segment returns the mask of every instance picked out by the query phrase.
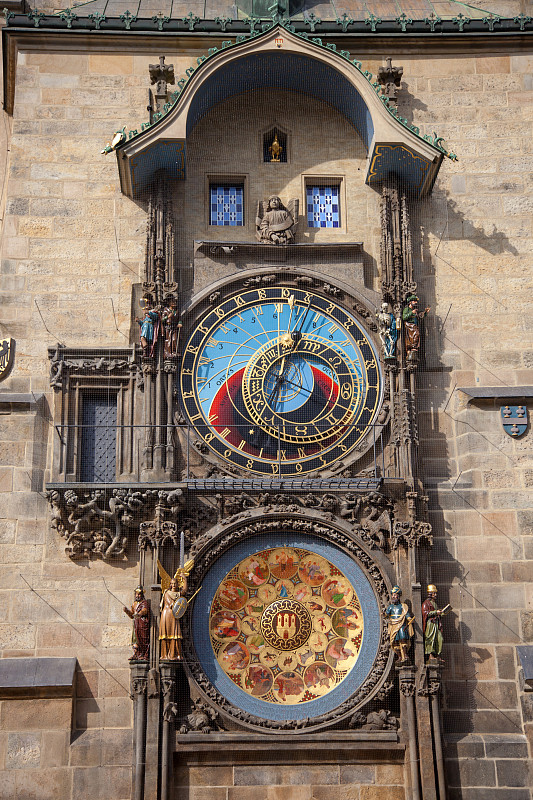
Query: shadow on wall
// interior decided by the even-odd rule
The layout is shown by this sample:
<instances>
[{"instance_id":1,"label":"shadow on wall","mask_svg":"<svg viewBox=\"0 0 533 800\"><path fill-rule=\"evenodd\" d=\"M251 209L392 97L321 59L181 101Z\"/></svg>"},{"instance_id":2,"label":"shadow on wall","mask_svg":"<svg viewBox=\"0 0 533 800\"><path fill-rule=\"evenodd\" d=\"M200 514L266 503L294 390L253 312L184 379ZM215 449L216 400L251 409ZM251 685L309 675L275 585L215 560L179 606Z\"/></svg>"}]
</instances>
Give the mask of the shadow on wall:
<instances>
[{"instance_id":1,"label":"shadow on wall","mask_svg":"<svg viewBox=\"0 0 533 800\"><path fill-rule=\"evenodd\" d=\"M431 554L431 581L437 585L439 608L450 602L456 611L443 619L444 648L443 693L443 728L445 736L464 736L470 732L520 734L521 730L514 680L514 642L519 640L504 611L493 610L489 589L494 581L501 581L500 564L484 561L486 554L463 555L466 566L458 560L457 543L473 532L463 527L483 516L484 489L479 490L469 472L457 478L456 446L457 422L451 401L455 386L451 373L464 369L464 356L470 353L453 344L454 328L447 321L447 313L441 316L431 311L425 322L425 347L417 377L420 436L420 473L429 497L430 520L433 528L434 544ZM467 238L476 246L489 253L517 252L506 236L496 226L487 234L482 220L471 222L458 204L437 188L431 197L411 205L414 271L420 297L419 308L442 304L443 281L435 279L442 267L457 274L457 280L472 281L463 259L439 258L440 241ZM480 437L481 449L490 450L492 441L473 424L461 422L460 432ZM474 306L480 290L475 284L469 290ZM444 292L454 301L454 288L444 286Z\"/></svg>"}]
</instances>

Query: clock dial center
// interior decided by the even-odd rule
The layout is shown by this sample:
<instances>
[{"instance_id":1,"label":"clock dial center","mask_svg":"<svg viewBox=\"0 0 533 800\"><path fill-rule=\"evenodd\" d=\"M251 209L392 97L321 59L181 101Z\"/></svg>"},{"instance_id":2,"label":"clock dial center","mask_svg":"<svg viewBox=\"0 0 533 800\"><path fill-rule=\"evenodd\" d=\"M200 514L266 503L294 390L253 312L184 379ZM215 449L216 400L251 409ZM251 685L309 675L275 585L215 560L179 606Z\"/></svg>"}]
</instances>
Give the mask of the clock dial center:
<instances>
[{"instance_id":1,"label":"clock dial center","mask_svg":"<svg viewBox=\"0 0 533 800\"><path fill-rule=\"evenodd\" d=\"M266 374L264 383L268 406L271 410L281 413L293 411L302 406L313 392L314 384L314 376L310 365L300 354L291 353L283 356L271 366Z\"/></svg>"}]
</instances>

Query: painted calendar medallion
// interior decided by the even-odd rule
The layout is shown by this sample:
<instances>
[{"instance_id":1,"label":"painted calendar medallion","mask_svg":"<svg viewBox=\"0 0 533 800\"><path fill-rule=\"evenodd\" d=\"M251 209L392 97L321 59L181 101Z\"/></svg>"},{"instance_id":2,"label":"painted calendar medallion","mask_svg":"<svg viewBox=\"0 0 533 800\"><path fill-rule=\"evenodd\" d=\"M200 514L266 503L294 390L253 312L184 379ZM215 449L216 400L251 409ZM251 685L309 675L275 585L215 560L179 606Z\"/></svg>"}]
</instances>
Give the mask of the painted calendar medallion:
<instances>
[{"instance_id":1,"label":"painted calendar medallion","mask_svg":"<svg viewBox=\"0 0 533 800\"><path fill-rule=\"evenodd\" d=\"M211 635L220 641L226 641L238 637L241 631L241 621L237 614L228 610L224 609L213 616L211 620Z\"/></svg>"},{"instance_id":2,"label":"painted calendar medallion","mask_svg":"<svg viewBox=\"0 0 533 800\"><path fill-rule=\"evenodd\" d=\"M242 582L234 579L231 579L224 582L219 589L219 596L220 604L224 607L236 611L242 609L248 600L248 591Z\"/></svg>"},{"instance_id":3,"label":"painted calendar medallion","mask_svg":"<svg viewBox=\"0 0 533 800\"><path fill-rule=\"evenodd\" d=\"M239 573L239 577L247 587L256 587L266 583L269 576L269 569L265 560L254 557L251 557L243 562Z\"/></svg>"},{"instance_id":4,"label":"painted calendar medallion","mask_svg":"<svg viewBox=\"0 0 533 800\"><path fill-rule=\"evenodd\" d=\"M233 683L245 692L267 704L296 706L324 697L344 681L357 662L364 635L363 615L356 591L347 576L327 558L302 547L283 546L250 553L233 567L222 579L211 604L209 629L211 646L217 661Z\"/></svg>"}]
</instances>

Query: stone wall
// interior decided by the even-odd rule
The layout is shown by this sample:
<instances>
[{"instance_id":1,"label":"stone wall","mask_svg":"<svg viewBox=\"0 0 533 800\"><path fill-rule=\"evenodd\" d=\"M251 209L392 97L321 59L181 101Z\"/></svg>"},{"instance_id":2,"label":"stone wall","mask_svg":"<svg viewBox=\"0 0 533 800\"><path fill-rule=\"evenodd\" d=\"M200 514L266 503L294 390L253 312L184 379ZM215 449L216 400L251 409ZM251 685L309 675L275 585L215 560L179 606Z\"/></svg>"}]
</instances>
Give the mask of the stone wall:
<instances>
[{"instance_id":1,"label":"stone wall","mask_svg":"<svg viewBox=\"0 0 533 800\"><path fill-rule=\"evenodd\" d=\"M443 722L448 735L469 734L465 743L449 750L462 757L449 768L449 785L471 787L451 796L516 798L529 797L530 776L526 768L493 762L509 737L508 753L526 754L523 732L533 738L533 718L527 696L519 697L519 666L514 645L532 641L533 564L531 509L533 505L530 476L533 459L533 442L530 431L515 441L502 430L499 406L512 401L471 403L458 387L533 385L530 293L525 288L531 283L530 251L533 245L530 209L533 197L529 171L533 163L530 137L533 108L530 75L531 56L496 56L435 58L429 64L403 59L409 102L403 108L416 124L431 122L459 155L459 162L445 166L431 199L419 210L418 279L422 305L433 306L427 326L427 371L419 373L422 477L430 495L430 515L435 537L432 572L441 603L451 602L455 613L444 621L447 644ZM486 734L503 734L497 745ZM478 767L472 766L473 739ZM478 764L486 756L486 767Z\"/></svg>"},{"instance_id":2,"label":"stone wall","mask_svg":"<svg viewBox=\"0 0 533 800\"><path fill-rule=\"evenodd\" d=\"M533 641L533 521L531 432L514 441L501 430L497 405L468 403L457 387L532 385L533 365L530 312L533 186L533 86L531 80L532 55L405 55L388 50L406 76L398 110L426 132L438 131L459 156L458 163L445 162L431 198L413 206L415 269L422 306L432 306L426 326L426 368L419 371L421 475L428 490L435 541L433 573L441 602L451 602L455 613L445 619L446 650L444 731L450 737L448 774L454 797L470 800L524 800L529 778L522 764L533 737L532 696L520 693L515 644ZM130 339L131 287L141 280L145 237L145 209L120 195L115 156L100 156L100 150L119 127L136 127L146 116L148 66L160 53L112 55L88 54L23 52L19 54L2 249L0 332L17 340L16 365L1 392L45 394L39 408L2 407L0 465L0 640L3 656L76 655L80 668L71 726L50 721L45 711L28 714L25 700L7 717L0 710L0 778L18 797L103 797L119 800L129 797L131 717L127 664L130 623L106 588L130 603L138 568L134 557L117 566L100 562L72 564L63 553L64 541L50 528L43 484L50 476L53 395L48 384L47 346L121 346ZM229 100L219 111L220 131L204 119L191 139L191 192L179 186L176 193L183 267L191 263L193 238L214 238L205 223L205 173L253 173L258 134L273 121L288 127L293 137L293 157L283 181L264 164L250 181L249 201L273 191L302 198L300 172L345 174L350 227L340 236L363 241L370 266L367 283L377 288L379 252L378 197L361 183L365 156L347 123L324 105L279 93L274 108L262 92L252 98ZM213 800L318 798L333 793L341 800L403 799L397 772L392 778L378 764L345 782L341 769L325 789L319 780L291 785L291 771L263 773L264 783L252 783L254 768L235 767L204 789L198 785L212 773L193 771L178 778L177 796ZM167 59L180 75L200 53L168 50ZM381 59L360 55L374 74ZM252 238L252 224L241 235Z\"/></svg>"},{"instance_id":3,"label":"stone wall","mask_svg":"<svg viewBox=\"0 0 533 800\"><path fill-rule=\"evenodd\" d=\"M242 751L235 754L237 763L233 765L217 765L213 759L195 759L193 764L176 768L174 772L174 790L172 800L327 800L332 797L342 800L401 800L405 798L403 765L380 760L378 754L371 764L352 756L350 764L333 755L328 759L324 753L316 754L313 763L306 763L309 759L309 753L294 753L293 764L287 764L288 757L278 753L278 761L255 755L259 763L245 765Z\"/></svg>"}]
</instances>

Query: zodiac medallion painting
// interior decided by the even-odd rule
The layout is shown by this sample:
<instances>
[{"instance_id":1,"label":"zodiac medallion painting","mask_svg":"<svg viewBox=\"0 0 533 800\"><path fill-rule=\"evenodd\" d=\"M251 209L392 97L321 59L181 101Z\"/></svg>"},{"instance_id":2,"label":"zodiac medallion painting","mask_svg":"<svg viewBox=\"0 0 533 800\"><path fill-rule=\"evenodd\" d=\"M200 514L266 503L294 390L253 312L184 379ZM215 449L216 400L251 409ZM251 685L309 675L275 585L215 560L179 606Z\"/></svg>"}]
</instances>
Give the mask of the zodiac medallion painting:
<instances>
[{"instance_id":1,"label":"zodiac medallion painting","mask_svg":"<svg viewBox=\"0 0 533 800\"><path fill-rule=\"evenodd\" d=\"M211 605L209 632L213 653L224 672L234 683L248 694L270 704L294 705L308 702L324 696L345 680L357 661L364 636L363 612L355 590L346 576L332 563L322 556L302 548L284 546L262 550L245 557L229 571L219 585Z\"/></svg>"}]
</instances>

